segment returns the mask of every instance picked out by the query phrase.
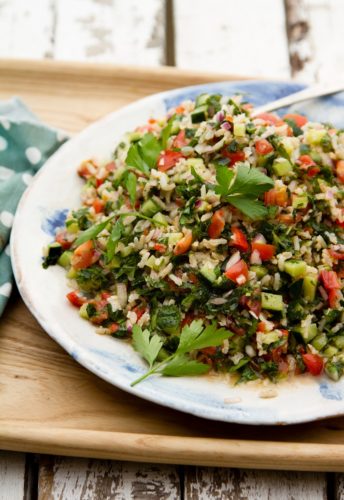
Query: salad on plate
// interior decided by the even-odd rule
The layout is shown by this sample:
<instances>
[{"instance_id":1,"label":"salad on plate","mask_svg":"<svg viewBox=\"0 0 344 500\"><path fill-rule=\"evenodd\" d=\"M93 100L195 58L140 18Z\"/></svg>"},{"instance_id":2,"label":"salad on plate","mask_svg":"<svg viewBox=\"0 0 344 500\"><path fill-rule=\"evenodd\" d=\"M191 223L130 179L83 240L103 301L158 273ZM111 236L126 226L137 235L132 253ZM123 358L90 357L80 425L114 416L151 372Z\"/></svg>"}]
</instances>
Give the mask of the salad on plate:
<instances>
[{"instance_id":1,"label":"salad on plate","mask_svg":"<svg viewBox=\"0 0 344 500\"><path fill-rule=\"evenodd\" d=\"M154 373L170 376L199 375L212 371L232 374L237 383L268 378L274 382L307 372L315 376L324 373L336 382L344 373L344 203L344 132L328 124L309 122L305 116L290 113L282 117L265 113L252 118L252 106L239 95L231 96L200 94L195 101L185 101L161 118L153 118L125 135L108 160L86 159L77 169L83 180L80 209L69 211L64 227L57 229L55 240L45 250L43 267L58 264L65 268L71 288L66 299L79 310L80 316L94 324L98 333L129 341L148 363L149 369L134 385Z\"/></svg>"}]
</instances>

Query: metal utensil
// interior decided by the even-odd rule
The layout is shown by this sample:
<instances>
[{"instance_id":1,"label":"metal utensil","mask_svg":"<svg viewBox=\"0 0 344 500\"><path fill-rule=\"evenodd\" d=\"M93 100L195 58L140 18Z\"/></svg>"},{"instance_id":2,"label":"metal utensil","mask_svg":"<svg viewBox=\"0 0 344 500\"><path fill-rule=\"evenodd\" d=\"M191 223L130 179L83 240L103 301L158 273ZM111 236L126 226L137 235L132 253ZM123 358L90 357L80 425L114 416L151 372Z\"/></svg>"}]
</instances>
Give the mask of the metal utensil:
<instances>
[{"instance_id":1,"label":"metal utensil","mask_svg":"<svg viewBox=\"0 0 344 500\"><path fill-rule=\"evenodd\" d=\"M319 84L302 90L279 99L263 105L253 109L251 116L254 117L262 113L271 111L303 101L314 98L337 93L344 90L344 83L342 83L330 86L329 85Z\"/></svg>"}]
</instances>

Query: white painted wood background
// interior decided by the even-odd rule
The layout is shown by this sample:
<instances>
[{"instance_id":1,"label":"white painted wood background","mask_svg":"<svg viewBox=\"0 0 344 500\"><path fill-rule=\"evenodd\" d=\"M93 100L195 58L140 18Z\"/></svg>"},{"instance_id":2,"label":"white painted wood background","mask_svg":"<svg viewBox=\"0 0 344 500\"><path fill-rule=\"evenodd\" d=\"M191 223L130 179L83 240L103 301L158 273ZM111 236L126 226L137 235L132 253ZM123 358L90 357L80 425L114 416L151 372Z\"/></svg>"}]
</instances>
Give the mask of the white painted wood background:
<instances>
[{"instance_id":1,"label":"white painted wood background","mask_svg":"<svg viewBox=\"0 0 344 500\"><path fill-rule=\"evenodd\" d=\"M121 64L155 66L166 64L182 68L254 76L286 79L291 77L306 82L335 80L344 76L344 49L343 44L344 0L0 0L0 58L27 58L109 62ZM0 500L34 499L48 500L152 498L158 500L183 498L192 500L205 499L296 500L344 499L344 476L318 473L297 473L204 468L132 464L105 461L29 456L25 459L25 454L0 452Z\"/></svg>"}]
</instances>

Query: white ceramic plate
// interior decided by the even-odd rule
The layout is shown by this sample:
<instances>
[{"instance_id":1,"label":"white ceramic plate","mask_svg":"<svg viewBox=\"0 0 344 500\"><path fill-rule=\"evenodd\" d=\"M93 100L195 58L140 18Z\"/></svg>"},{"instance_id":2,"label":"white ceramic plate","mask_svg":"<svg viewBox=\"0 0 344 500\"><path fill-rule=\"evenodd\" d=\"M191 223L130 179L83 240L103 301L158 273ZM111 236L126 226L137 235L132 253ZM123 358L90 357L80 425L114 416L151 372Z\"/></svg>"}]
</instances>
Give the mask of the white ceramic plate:
<instances>
[{"instance_id":1,"label":"white ceramic plate","mask_svg":"<svg viewBox=\"0 0 344 500\"><path fill-rule=\"evenodd\" d=\"M250 424L274 424L303 422L344 413L344 381L336 383L320 378L300 377L293 381L274 386L278 394L273 398L261 398L261 385L241 385L233 387L220 378L198 377L170 378L152 377L132 389L129 384L146 370L145 364L129 345L119 340L96 334L93 326L80 318L75 309L66 301L65 296L68 291L64 270L57 266L44 270L41 264L42 248L50 242L55 229L62 224L67 211L80 205L79 198L82 182L76 174L76 168L81 161L89 157L107 159L124 133L143 123L150 117L163 115L169 107L187 98L191 98L202 92L218 92L229 96L238 91L246 92L250 101L258 105L299 90L303 86L291 83L245 82L212 84L185 88L150 96L108 116L94 124L72 139L53 155L41 170L23 196L16 215L11 242L12 259L16 280L21 294L26 304L42 326L73 358L98 376L128 392L163 405L199 416L217 420ZM344 94L311 102L296 108L304 110L313 120L331 121L338 126L344 126Z\"/></svg>"}]
</instances>

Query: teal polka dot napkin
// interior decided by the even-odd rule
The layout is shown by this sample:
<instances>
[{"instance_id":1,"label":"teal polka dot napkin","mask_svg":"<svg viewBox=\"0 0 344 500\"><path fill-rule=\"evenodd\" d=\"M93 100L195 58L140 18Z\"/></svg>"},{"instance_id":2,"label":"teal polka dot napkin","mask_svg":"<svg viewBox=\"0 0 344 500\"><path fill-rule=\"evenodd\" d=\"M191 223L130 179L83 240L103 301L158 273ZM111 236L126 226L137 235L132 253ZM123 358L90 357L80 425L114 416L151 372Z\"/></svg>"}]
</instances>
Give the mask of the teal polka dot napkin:
<instances>
[{"instance_id":1,"label":"teal polka dot napkin","mask_svg":"<svg viewBox=\"0 0 344 500\"><path fill-rule=\"evenodd\" d=\"M10 258L9 241L10 233L17 205L22 194L31 181L34 175L52 153L56 151L67 138L64 133L43 124L38 119L17 97L5 102L0 102L0 316L3 311L12 290L12 272Z\"/></svg>"}]
</instances>

